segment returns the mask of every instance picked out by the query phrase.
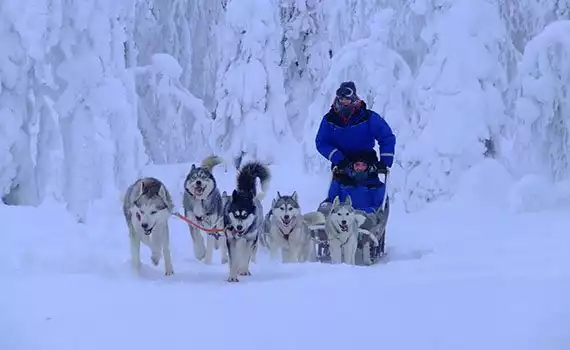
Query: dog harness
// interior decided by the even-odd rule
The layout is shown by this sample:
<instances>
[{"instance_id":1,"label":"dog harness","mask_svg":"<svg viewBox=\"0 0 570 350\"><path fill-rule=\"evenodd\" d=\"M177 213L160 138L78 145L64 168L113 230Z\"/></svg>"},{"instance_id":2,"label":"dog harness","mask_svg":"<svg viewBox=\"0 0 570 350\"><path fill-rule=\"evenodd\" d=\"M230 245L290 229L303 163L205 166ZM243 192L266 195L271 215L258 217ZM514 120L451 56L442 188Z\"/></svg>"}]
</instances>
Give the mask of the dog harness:
<instances>
[{"instance_id":1,"label":"dog harness","mask_svg":"<svg viewBox=\"0 0 570 350\"><path fill-rule=\"evenodd\" d=\"M289 224L284 224L282 220L279 220L277 224L279 230L283 236L285 240L289 240L290 235L294 229L297 218L293 217L290 222Z\"/></svg>"},{"instance_id":2,"label":"dog harness","mask_svg":"<svg viewBox=\"0 0 570 350\"><path fill-rule=\"evenodd\" d=\"M198 223L201 224L205 221L205 217L210 217L216 211L212 210L208 212L205 212L203 216L198 216L194 215L195 218ZM224 233L222 231L220 232L206 232L207 234L212 236L217 240L219 240ZM212 227L214 227L223 219L220 217L217 222L213 224L208 221L207 224L211 226ZM202 207L206 207L204 205L204 200L202 199L201 201ZM191 195L187 190L187 189L185 190Z\"/></svg>"}]
</instances>

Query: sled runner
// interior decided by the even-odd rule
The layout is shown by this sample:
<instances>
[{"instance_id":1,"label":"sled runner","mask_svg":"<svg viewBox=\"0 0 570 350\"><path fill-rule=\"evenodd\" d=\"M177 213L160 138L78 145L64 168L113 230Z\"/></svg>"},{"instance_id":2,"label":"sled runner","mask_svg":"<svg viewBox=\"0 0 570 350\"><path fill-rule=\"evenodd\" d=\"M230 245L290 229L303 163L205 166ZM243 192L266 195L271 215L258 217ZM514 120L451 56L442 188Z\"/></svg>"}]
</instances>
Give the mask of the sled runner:
<instances>
[{"instance_id":1,"label":"sled runner","mask_svg":"<svg viewBox=\"0 0 570 350\"><path fill-rule=\"evenodd\" d=\"M381 168L376 165L370 166L362 162L354 162L345 170L333 169L333 179L329 188L328 198L323 201L317 210L328 219L333 206L333 199L338 196L343 204L350 195L350 205L356 213L364 215L366 219L358 231L358 246L355 261L356 265L370 265L379 261L385 254L385 242L386 226L389 213L389 200L387 194L387 189L389 174L389 168ZM317 259L321 262L330 262L331 258L330 253L329 239L324 224L314 225L310 227L312 238L315 243ZM381 178L384 180L377 181Z\"/></svg>"}]
</instances>

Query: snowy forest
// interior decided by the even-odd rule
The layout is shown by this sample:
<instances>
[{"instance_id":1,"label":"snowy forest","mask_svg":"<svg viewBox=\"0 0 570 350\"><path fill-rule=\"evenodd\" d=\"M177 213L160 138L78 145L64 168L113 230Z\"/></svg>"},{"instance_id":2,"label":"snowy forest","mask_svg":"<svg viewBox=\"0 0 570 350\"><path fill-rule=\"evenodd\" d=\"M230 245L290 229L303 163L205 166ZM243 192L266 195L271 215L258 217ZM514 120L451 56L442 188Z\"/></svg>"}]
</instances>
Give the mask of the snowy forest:
<instances>
[{"instance_id":1,"label":"snowy forest","mask_svg":"<svg viewBox=\"0 0 570 350\"><path fill-rule=\"evenodd\" d=\"M290 163L293 171L328 174L328 163L315 150L314 138L319 122L329 108L340 81L353 80L362 99L389 122L398 138L391 196L410 211L420 210L428 203L452 195L463 172L490 157L522 181L555 184L570 180L570 0L90 0L1 0L0 11L0 189L3 203L10 205L37 205L50 201L64 203L71 212L82 218L93 200L117 196L150 164L194 162L213 152L231 162L237 158Z\"/></svg>"}]
</instances>

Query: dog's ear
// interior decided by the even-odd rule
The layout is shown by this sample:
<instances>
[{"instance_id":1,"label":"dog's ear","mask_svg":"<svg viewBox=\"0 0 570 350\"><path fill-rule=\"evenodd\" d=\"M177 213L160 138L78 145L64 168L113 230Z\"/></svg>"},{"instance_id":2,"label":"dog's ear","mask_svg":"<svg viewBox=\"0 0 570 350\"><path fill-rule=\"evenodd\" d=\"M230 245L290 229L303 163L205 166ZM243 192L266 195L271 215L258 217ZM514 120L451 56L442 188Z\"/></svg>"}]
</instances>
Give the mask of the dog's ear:
<instances>
[{"instance_id":1,"label":"dog's ear","mask_svg":"<svg viewBox=\"0 0 570 350\"><path fill-rule=\"evenodd\" d=\"M232 193L232 200L236 200L238 197L238 193L236 189L234 189Z\"/></svg>"},{"instance_id":2,"label":"dog's ear","mask_svg":"<svg viewBox=\"0 0 570 350\"><path fill-rule=\"evenodd\" d=\"M361 214L356 214L355 217L356 222L358 227L362 226L366 220L366 216L365 216Z\"/></svg>"},{"instance_id":3,"label":"dog's ear","mask_svg":"<svg viewBox=\"0 0 570 350\"><path fill-rule=\"evenodd\" d=\"M339 196L336 196L333 201L333 206L337 206L341 203L340 202Z\"/></svg>"},{"instance_id":4,"label":"dog's ear","mask_svg":"<svg viewBox=\"0 0 570 350\"><path fill-rule=\"evenodd\" d=\"M227 191L224 190L222 193L222 196L227 197L228 196Z\"/></svg>"},{"instance_id":5,"label":"dog's ear","mask_svg":"<svg viewBox=\"0 0 570 350\"><path fill-rule=\"evenodd\" d=\"M276 198L275 197L272 201L272 205L270 206L274 207L277 202L278 199ZM279 194L278 195L279 197Z\"/></svg>"},{"instance_id":6,"label":"dog's ear","mask_svg":"<svg viewBox=\"0 0 570 350\"><path fill-rule=\"evenodd\" d=\"M144 185L144 181L140 180L142 181L137 182L134 189L135 197L136 198L138 198L142 196L144 192L145 189Z\"/></svg>"},{"instance_id":7,"label":"dog's ear","mask_svg":"<svg viewBox=\"0 0 570 350\"><path fill-rule=\"evenodd\" d=\"M282 197L279 191L277 191L277 197L280 198Z\"/></svg>"},{"instance_id":8,"label":"dog's ear","mask_svg":"<svg viewBox=\"0 0 570 350\"><path fill-rule=\"evenodd\" d=\"M164 185L161 185L158 194L159 196L163 201L165 203L168 205L170 202L169 198L168 197L167 191Z\"/></svg>"},{"instance_id":9,"label":"dog's ear","mask_svg":"<svg viewBox=\"0 0 570 350\"><path fill-rule=\"evenodd\" d=\"M298 202L298 196L296 191L294 191L291 196L294 201Z\"/></svg>"},{"instance_id":10,"label":"dog's ear","mask_svg":"<svg viewBox=\"0 0 570 350\"><path fill-rule=\"evenodd\" d=\"M347 195L345 199L345 200L344 204L348 206L352 207L352 200L350 196L351 195Z\"/></svg>"},{"instance_id":11,"label":"dog's ear","mask_svg":"<svg viewBox=\"0 0 570 350\"><path fill-rule=\"evenodd\" d=\"M194 164L192 164L191 169L191 171L194 171L196 169L196 165Z\"/></svg>"}]
</instances>

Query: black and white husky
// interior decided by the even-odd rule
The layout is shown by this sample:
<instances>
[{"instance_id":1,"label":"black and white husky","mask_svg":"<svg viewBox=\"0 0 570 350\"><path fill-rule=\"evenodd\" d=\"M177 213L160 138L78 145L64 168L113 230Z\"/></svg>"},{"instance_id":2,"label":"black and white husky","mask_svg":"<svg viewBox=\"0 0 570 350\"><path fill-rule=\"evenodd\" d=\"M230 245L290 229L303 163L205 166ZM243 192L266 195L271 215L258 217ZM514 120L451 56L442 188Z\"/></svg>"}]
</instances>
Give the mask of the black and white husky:
<instances>
[{"instance_id":1,"label":"black and white husky","mask_svg":"<svg viewBox=\"0 0 570 350\"><path fill-rule=\"evenodd\" d=\"M209 156L203 160L199 167L193 164L189 172L186 177L184 184L183 205L185 216L192 220L200 226L207 229L220 230L220 232L204 232L206 235L206 246L204 246L203 230L189 224L190 233L192 238L195 258L199 260L204 259L205 264L211 264L214 250L219 249L221 254L221 263L224 264L228 262L225 235L221 230L223 229L223 208L222 197L215 178L212 172L214 167L222 163L222 159L216 156Z\"/></svg>"},{"instance_id":2,"label":"black and white husky","mask_svg":"<svg viewBox=\"0 0 570 350\"><path fill-rule=\"evenodd\" d=\"M249 268L250 263L257 248L259 237L259 231L263 224L264 215L261 201L266 194L270 178L270 173L267 167L257 162L251 162L244 165L237 175L237 187L232 193L224 207L223 212L225 230L229 260L229 282L238 282L238 275L243 276L247 276L251 275ZM262 191L257 194L256 183L256 178L260 179Z\"/></svg>"},{"instance_id":3,"label":"black and white husky","mask_svg":"<svg viewBox=\"0 0 570 350\"><path fill-rule=\"evenodd\" d=\"M170 248L170 242L168 220L172 212L174 206L170 195L163 183L155 178L148 177L139 179L136 182L129 186L123 198L123 212L129 230L131 258L134 269L138 272L141 266L140 257L140 244L141 242L149 247L151 251L151 260L154 266L159 264L162 254L164 258L165 275L173 275L173 269Z\"/></svg>"}]
</instances>

